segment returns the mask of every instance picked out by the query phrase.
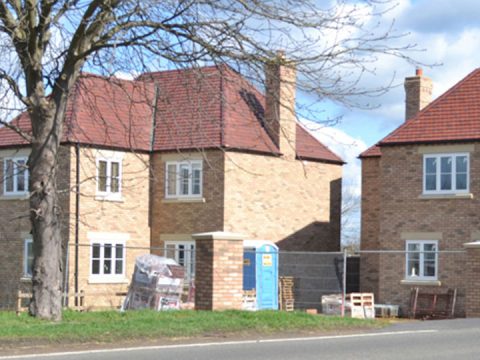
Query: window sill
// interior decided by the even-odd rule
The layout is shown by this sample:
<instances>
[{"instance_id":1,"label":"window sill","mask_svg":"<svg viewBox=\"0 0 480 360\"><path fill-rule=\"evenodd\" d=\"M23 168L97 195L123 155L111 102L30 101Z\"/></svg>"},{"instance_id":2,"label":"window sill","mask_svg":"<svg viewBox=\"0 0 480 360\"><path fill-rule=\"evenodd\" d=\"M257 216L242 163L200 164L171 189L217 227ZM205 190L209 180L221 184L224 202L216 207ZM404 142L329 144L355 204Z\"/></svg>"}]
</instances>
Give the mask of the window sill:
<instances>
[{"instance_id":1,"label":"window sill","mask_svg":"<svg viewBox=\"0 0 480 360\"><path fill-rule=\"evenodd\" d=\"M31 283L32 279L31 277L24 276L23 275L20 279L21 282L25 283L29 282L27 283Z\"/></svg>"},{"instance_id":2,"label":"window sill","mask_svg":"<svg viewBox=\"0 0 480 360\"><path fill-rule=\"evenodd\" d=\"M409 279L405 279L400 281L400 284L404 285L408 285L427 286L441 286L441 281L437 280L417 280Z\"/></svg>"},{"instance_id":3,"label":"window sill","mask_svg":"<svg viewBox=\"0 0 480 360\"><path fill-rule=\"evenodd\" d=\"M166 198L162 199L162 203L182 203L180 202L191 203L198 202L205 203L206 201L204 197L188 197L182 198L184 197L181 197L177 198Z\"/></svg>"},{"instance_id":4,"label":"window sill","mask_svg":"<svg viewBox=\"0 0 480 360\"><path fill-rule=\"evenodd\" d=\"M95 277L97 276L90 276L88 280L89 285L90 284L128 284L128 279L123 276L119 277L115 277L101 276Z\"/></svg>"},{"instance_id":5,"label":"window sill","mask_svg":"<svg viewBox=\"0 0 480 360\"><path fill-rule=\"evenodd\" d=\"M473 199L473 194L471 193L453 193L451 194L422 194L418 196L418 199L426 200L435 199Z\"/></svg>"},{"instance_id":6,"label":"window sill","mask_svg":"<svg viewBox=\"0 0 480 360\"><path fill-rule=\"evenodd\" d=\"M116 195L112 195L108 194L104 195L100 194L98 194L95 196L95 200L99 201L103 201L116 202L123 203L124 201L121 195L120 196Z\"/></svg>"},{"instance_id":7,"label":"window sill","mask_svg":"<svg viewBox=\"0 0 480 360\"><path fill-rule=\"evenodd\" d=\"M5 195L5 194L0 196L0 200L4 200L8 201L15 200L28 200L30 194L28 193L25 193L21 194L11 194Z\"/></svg>"}]
</instances>

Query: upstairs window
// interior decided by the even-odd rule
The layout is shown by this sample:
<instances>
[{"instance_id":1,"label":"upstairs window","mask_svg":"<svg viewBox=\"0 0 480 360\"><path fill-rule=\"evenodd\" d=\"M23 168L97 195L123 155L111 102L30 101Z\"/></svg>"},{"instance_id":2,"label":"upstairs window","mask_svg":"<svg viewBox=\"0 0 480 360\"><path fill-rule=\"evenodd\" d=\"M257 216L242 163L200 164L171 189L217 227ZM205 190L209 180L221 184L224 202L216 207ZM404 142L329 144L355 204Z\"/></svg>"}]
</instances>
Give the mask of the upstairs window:
<instances>
[{"instance_id":1,"label":"upstairs window","mask_svg":"<svg viewBox=\"0 0 480 360\"><path fill-rule=\"evenodd\" d=\"M16 157L14 158L4 158L4 174L3 178L4 186L4 195L15 195L24 194L29 191L29 174L27 166L27 157Z\"/></svg>"},{"instance_id":2,"label":"upstairs window","mask_svg":"<svg viewBox=\"0 0 480 360\"><path fill-rule=\"evenodd\" d=\"M167 198L184 197L200 197L202 194L202 161L187 161L183 162L166 162L165 193Z\"/></svg>"},{"instance_id":3,"label":"upstairs window","mask_svg":"<svg viewBox=\"0 0 480 360\"><path fill-rule=\"evenodd\" d=\"M438 268L438 241L417 241L411 240L406 242L406 278L409 280L437 280Z\"/></svg>"},{"instance_id":4,"label":"upstairs window","mask_svg":"<svg viewBox=\"0 0 480 360\"><path fill-rule=\"evenodd\" d=\"M424 155L424 165L423 188L423 192L426 194L440 194L463 193L467 193L469 190L469 153L460 153L458 154L446 154Z\"/></svg>"},{"instance_id":5,"label":"upstairs window","mask_svg":"<svg viewBox=\"0 0 480 360\"><path fill-rule=\"evenodd\" d=\"M122 166L121 160L117 159L110 159L98 158L97 161L97 194L101 196L107 197L118 198L121 196L121 188Z\"/></svg>"}]
</instances>

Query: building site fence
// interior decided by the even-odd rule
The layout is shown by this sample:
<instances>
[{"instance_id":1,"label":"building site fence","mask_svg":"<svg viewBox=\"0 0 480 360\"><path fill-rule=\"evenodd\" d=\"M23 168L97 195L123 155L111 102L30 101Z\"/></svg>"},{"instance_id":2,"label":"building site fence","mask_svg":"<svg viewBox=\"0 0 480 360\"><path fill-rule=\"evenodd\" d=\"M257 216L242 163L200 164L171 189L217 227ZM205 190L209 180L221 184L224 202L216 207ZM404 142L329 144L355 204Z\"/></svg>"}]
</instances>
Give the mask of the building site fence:
<instances>
[{"instance_id":1,"label":"building site fence","mask_svg":"<svg viewBox=\"0 0 480 360\"><path fill-rule=\"evenodd\" d=\"M69 256L66 256L64 278L64 291L63 302L64 306L83 310L109 308L120 308L130 285L136 257L145 254L153 254L173 259L184 268L184 293L182 300L185 308L193 308L195 292L195 247L193 241L167 243L164 247L146 247L104 243L73 244L69 246ZM323 295L346 293L346 260L348 256L346 252L306 252L278 251L278 279L289 282L290 292L287 299L283 296L283 300L290 300L288 310L316 309L321 312L321 301ZM26 310L31 296L31 285L22 263L11 271L20 275L14 279L13 275L11 281L0 284L0 308L12 310ZM123 281L108 283L108 277L119 279L119 275L123 275ZM280 308L287 310L282 301L282 294L277 293ZM73 255L77 251L77 265ZM96 276L106 281L96 281ZM243 255L247 256L249 250L245 250Z\"/></svg>"},{"instance_id":2,"label":"building site fence","mask_svg":"<svg viewBox=\"0 0 480 360\"><path fill-rule=\"evenodd\" d=\"M464 274L467 253L462 249L440 250L434 246L420 248L413 246L408 250L365 250L352 253L344 252L312 252L278 251L278 278L279 290L277 295L279 308L283 310L298 310L315 309L322 312L322 296L335 295L342 299L341 310L345 310L346 293L358 291L375 293L375 304L392 305L399 307L399 315L409 316L412 306L412 297L415 289L420 288L419 294L440 293L455 290L454 316L462 316L465 311L465 290L468 286ZM193 241L166 243L165 247L142 247L104 243L77 244L79 259L77 271L73 263L65 262L64 295L63 305L81 310L104 308L119 308L123 301L130 285L136 257L145 254L155 254L173 259L184 268L182 307L189 309L194 308L195 288L195 247ZM0 283L0 308L12 310L26 309L31 295L31 284L25 271L26 261L22 261L11 270L11 276ZM113 283L95 281L95 275L102 275L105 280L110 275L114 276L123 274L123 282ZM75 245L71 245L69 251L75 251ZM74 256L68 256L69 262L73 261ZM361 279L359 288L355 280ZM250 250L245 250L244 254L245 258ZM444 305L437 304L438 310ZM418 309L423 306L417 302ZM246 292L245 301L249 300Z\"/></svg>"}]
</instances>

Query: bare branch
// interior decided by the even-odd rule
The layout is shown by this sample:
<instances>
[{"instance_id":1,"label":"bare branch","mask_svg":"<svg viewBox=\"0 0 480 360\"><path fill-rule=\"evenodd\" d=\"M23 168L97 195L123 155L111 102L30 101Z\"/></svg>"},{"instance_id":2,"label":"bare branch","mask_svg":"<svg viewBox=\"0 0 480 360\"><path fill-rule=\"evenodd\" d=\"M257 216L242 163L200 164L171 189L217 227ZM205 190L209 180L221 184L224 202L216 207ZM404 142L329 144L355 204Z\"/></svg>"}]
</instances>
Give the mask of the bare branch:
<instances>
[{"instance_id":1,"label":"bare branch","mask_svg":"<svg viewBox=\"0 0 480 360\"><path fill-rule=\"evenodd\" d=\"M28 142L32 142L33 138L32 135L24 131L25 130L13 124L11 123L13 122L8 122L1 120L0 119L0 124L14 131Z\"/></svg>"},{"instance_id":2,"label":"bare branch","mask_svg":"<svg viewBox=\"0 0 480 360\"><path fill-rule=\"evenodd\" d=\"M29 106L30 104L29 100L22 93L16 80L6 73L4 70L0 69L0 80L5 80L8 84L10 88L18 99L23 102L26 106Z\"/></svg>"}]
</instances>

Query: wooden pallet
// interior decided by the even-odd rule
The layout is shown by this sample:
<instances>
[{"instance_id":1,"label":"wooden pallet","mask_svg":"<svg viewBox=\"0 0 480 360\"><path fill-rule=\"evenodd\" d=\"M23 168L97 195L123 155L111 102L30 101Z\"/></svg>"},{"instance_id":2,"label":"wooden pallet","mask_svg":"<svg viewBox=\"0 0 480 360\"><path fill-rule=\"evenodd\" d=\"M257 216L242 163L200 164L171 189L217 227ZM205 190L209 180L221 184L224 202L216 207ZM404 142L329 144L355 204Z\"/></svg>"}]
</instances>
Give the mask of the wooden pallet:
<instances>
[{"instance_id":1,"label":"wooden pallet","mask_svg":"<svg viewBox=\"0 0 480 360\"><path fill-rule=\"evenodd\" d=\"M349 304L350 309L352 317L357 318L375 318L374 299L374 293L350 293L346 295L346 303Z\"/></svg>"},{"instance_id":2,"label":"wooden pallet","mask_svg":"<svg viewBox=\"0 0 480 360\"><path fill-rule=\"evenodd\" d=\"M294 309L295 298L294 293L294 277L280 277L279 286L280 309L286 311L293 311Z\"/></svg>"}]
</instances>

